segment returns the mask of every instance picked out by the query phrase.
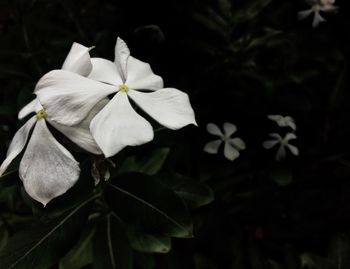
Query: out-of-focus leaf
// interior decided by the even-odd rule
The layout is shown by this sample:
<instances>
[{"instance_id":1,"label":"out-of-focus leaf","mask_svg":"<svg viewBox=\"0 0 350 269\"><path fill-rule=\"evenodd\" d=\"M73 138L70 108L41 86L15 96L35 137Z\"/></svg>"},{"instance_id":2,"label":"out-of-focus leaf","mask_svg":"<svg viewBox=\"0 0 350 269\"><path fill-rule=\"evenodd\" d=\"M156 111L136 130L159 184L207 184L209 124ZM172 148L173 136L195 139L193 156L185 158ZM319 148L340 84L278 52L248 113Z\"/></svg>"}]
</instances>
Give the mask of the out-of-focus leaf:
<instances>
[{"instance_id":1,"label":"out-of-focus leaf","mask_svg":"<svg viewBox=\"0 0 350 269\"><path fill-rule=\"evenodd\" d=\"M187 209L182 200L171 190L165 187L156 180L149 176L138 173L130 173L119 176L110 182L106 191L106 198L110 206L119 217L125 222L139 232L143 232L147 234L160 234L177 237L192 237L192 223Z\"/></svg>"},{"instance_id":2,"label":"out-of-focus leaf","mask_svg":"<svg viewBox=\"0 0 350 269\"><path fill-rule=\"evenodd\" d=\"M77 207L62 218L44 222L33 223L33 226L19 232L9 239L9 243L7 245L0 253L0 263L2 268L12 269L29 268L46 269L56 263L63 254L75 243L79 236L81 228L86 220L86 214L85 209L88 204L97 197L93 196L88 199L80 203Z\"/></svg>"},{"instance_id":3,"label":"out-of-focus leaf","mask_svg":"<svg viewBox=\"0 0 350 269\"><path fill-rule=\"evenodd\" d=\"M154 255L149 254L145 253L138 252L134 252L133 258L134 257L135 264L137 264L138 268L147 269L154 269L156 265L154 264L156 264L155 260Z\"/></svg>"},{"instance_id":4,"label":"out-of-focus leaf","mask_svg":"<svg viewBox=\"0 0 350 269\"><path fill-rule=\"evenodd\" d=\"M211 203L214 199L214 193L210 187L203 182L198 181L191 178L187 177L177 174L173 175L174 174L168 174L166 175L161 175L158 177L159 181L168 187L176 192L180 197L184 199L187 205L191 208L197 208L205 205Z\"/></svg>"},{"instance_id":5,"label":"out-of-focus leaf","mask_svg":"<svg viewBox=\"0 0 350 269\"><path fill-rule=\"evenodd\" d=\"M197 253L194 255L194 259L195 269L216 269L218 268L215 264L214 262L204 255L200 254L201 253Z\"/></svg>"},{"instance_id":6,"label":"out-of-focus leaf","mask_svg":"<svg viewBox=\"0 0 350 269\"><path fill-rule=\"evenodd\" d=\"M292 183L293 179L293 176L291 171L287 169L276 169L270 172L270 178L277 184L281 186L286 186Z\"/></svg>"},{"instance_id":7,"label":"out-of-focus leaf","mask_svg":"<svg viewBox=\"0 0 350 269\"><path fill-rule=\"evenodd\" d=\"M170 151L170 149L168 148L160 148L155 150L146 156L139 160L137 160L135 156L130 157L125 160L119 171L119 173L133 172L138 172L143 173L149 175L155 175L163 166Z\"/></svg>"},{"instance_id":8,"label":"out-of-focus leaf","mask_svg":"<svg viewBox=\"0 0 350 269\"><path fill-rule=\"evenodd\" d=\"M61 259L59 265L59 269L69 269L73 268L78 269L83 267L92 263L92 239L95 233L95 230L91 229L89 230L84 232L81 237L77 244Z\"/></svg>"},{"instance_id":9,"label":"out-of-focus leaf","mask_svg":"<svg viewBox=\"0 0 350 269\"><path fill-rule=\"evenodd\" d=\"M128 234L129 239L132 247L136 250L141 252L150 253L166 253L170 251L171 247L171 239L169 236L157 235L140 233L136 233L132 231L131 230Z\"/></svg>"},{"instance_id":10,"label":"out-of-focus leaf","mask_svg":"<svg viewBox=\"0 0 350 269\"><path fill-rule=\"evenodd\" d=\"M99 269L102 268L118 269L119 268L132 269L132 252L123 226L117 218L112 215L107 215L98 226L97 230L94 237L93 244L93 268Z\"/></svg>"},{"instance_id":11,"label":"out-of-focus leaf","mask_svg":"<svg viewBox=\"0 0 350 269\"><path fill-rule=\"evenodd\" d=\"M8 241L9 236L9 232L6 227L3 221L0 220L0 251L2 251L6 245Z\"/></svg>"}]
</instances>

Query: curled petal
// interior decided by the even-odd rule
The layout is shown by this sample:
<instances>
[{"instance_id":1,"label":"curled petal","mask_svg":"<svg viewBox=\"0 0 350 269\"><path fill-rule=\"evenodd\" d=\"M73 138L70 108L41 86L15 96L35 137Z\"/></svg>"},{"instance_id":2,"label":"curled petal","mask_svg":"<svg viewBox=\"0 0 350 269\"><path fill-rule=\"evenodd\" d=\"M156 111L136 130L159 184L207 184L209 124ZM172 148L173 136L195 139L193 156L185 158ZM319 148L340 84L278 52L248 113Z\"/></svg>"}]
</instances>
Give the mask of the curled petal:
<instances>
[{"instance_id":1,"label":"curled petal","mask_svg":"<svg viewBox=\"0 0 350 269\"><path fill-rule=\"evenodd\" d=\"M34 199L41 203L45 206L52 199L64 193L76 183L79 177L80 171L79 164L74 158L62 145L57 142L48 129L44 119L40 119L37 123L33 131L32 137L29 142L20 164L19 174L27 193Z\"/></svg>"},{"instance_id":2,"label":"curled petal","mask_svg":"<svg viewBox=\"0 0 350 269\"><path fill-rule=\"evenodd\" d=\"M10 144L9 148L7 152L7 156L3 163L1 164L0 171L0 175L1 177L10 164L20 153L24 148L27 142L29 134L32 128L36 122L36 117L34 116L28 120L16 133Z\"/></svg>"},{"instance_id":3,"label":"curled petal","mask_svg":"<svg viewBox=\"0 0 350 269\"><path fill-rule=\"evenodd\" d=\"M115 87L113 86L96 81L83 77L74 73L62 70L54 70L43 76L39 81L35 89L35 93L50 119L51 120L61 124L70 126L75 125L82 121L89 113L98 102L110 94L116 91Z\"/></svg>"},{"instance_id":4,"label":"curled petal","mask_svg":"<svg viewBox=\"0 0 350 269\"><path fill-rule=\"evenodd\" d=\"M127 146L134 146L141 145L153 140L153 129L149 122L135 112L129 101L126 93L122 92L118 92L113 98L94 118L91 122L90 127L91 132L97 143L104 153L105 157L113 156Z\"/></svg>"},{"instance_id":5,"label":"curled petal","mask_svg":"<svg viewBox=\"0 0 350 269\"><path fill-rule=\"evenodd\" d=\"M37 112L36 111L38 101L39 100L35 99L33 100L22 108L19 113L18 115L18 119L22 119L31 113Z\"/></svg>"},{"instance_id":6,"label":"curled petal","mask_svg":"<svg viewBox=\"0 0 350 269\"><path fill-rule=\"evenodd\" d=\"M206 127L207 130L210 134L218 136L223 137L223 135L221 131L216 124L212 123L208 123Z\"/></svg>"},{"instance_id":7,"label":"curled petal","mask_svg":"<svg viewBox=\"0 0 350 269\"><path fill-rule=\"evenodd\" d=\"M128 77L127 75L126 84L132 89L138 89L155 90L162 89L164 85L163 80L160 76L154 74L149 64L141 61L131 56L130 56L128 60L127 67Z\"/></svg>"},{"instance_id":8,"label":"curled petal","mask_svg":"<svg viewBox=\"0 0 350 269\"><path fill-rule=\"evenodd\" d=\"M235 125L231 123L230 123L227 122L223 124L223 127L225 136L229 137L237 131L237 129Z\"/></svg>"},{"instance_id":9,"label":"curled petal","mask_svg":"<svg viewBox=\"0 0 350 269\"><path fill-rule=\"evenodd\" d=\"M89 76L91 79L111 84L111 85L118 86L124 83L120 73L119 72L117 67L116 64L108 60L101 58L92 58L91 61L93 66L92 71Z\"/></svg>"},{"instance_id":10,"label":"curled petal","mask_svg":"<svg viewBox=\"0 0 350 269\"><path fill-rule=\"evenodd\" d=\"M268 135L278 141L282 141L282 138L279 134L275 133L271 133Z\"/></svg>"},{"instance_id":11,"label":"curled petal","mask_svg":"<svg viewBox=\"0 0 350 269\"><path fill-rule=\"evenodd\" d=\"M203 151L204 151L211 154L217 154L218 152L218 150L222 142L222 141L220 138L219 140L215 140L210 142L205 145Z\"/></svg>"},{"instance_id":12,"label":"curled petal","mask_svg":"<svg viewBox=\"0 0 350 269\"><path fill-rule=\"evenodd\" d=\"M197 125L195 119L195 115L190 103L188 95L185 93L176 89L170 88L166 88L154 92L150 92L146 93L133 90L129 90L128 94L131 98L139 106L148 114L162 125L168 128L176 130L185 126L191 124Z\"/></svg>"},{"instance_id":13,"label":"curled petal","mask_svg":"<svg viewBox=\"0 0 350 269\"><path fill-rule=\"evenodd\" d=\"M74 42L69 53L68 54L63 64L62 69L68 71L76 73L82 76L88 76L92 69L92 65L91 63L89 51L92 49L88 48L78 43Z\"/></svg>"},{"instance_id":14,"label":"curled petal","mask_svg":"<svg viewBox=\"0 0 350 269\"><path fill-rule=\"evenodd\" d=\"M122 39L118 37L117 40L115 48L115 61L114 61L122 78L123 82L125 82L128 75L127 70L127 65L128 59L130 55L130 51L127 45Z\"/></svg>"},{"instance_id":15,"label":"curled petal","mask_svg":"<svg viewBox=\"0 0 350 269\"><path fill-rule=\"evenodd\" d=\"M315 28L322 22L323 22L327 21L321 16L319 12L315 12L314 15L312 26Z\"/></svg>"},{"instance_id":16,"label":"curled petal","mask_svg":"<svg viewBox=\"0 0 350 269\"><path fill-rule=\"evenodd\" d=\"M239 138L234 138L229 140L230 144L234 146L234 147L239 150L243 150L247 147L246 146L243 140Z\"/></svg>"},{"instance_id":17,"label":"curled petal","mask_svg":"<svg viewBox=\"0 0 350 269\"><path fill-rule=\"evenodd\" d=\"M224 155L228 160L233 161L238 158L240 154L238 150L233 147L233 146L229 144L231 143L225 143L224 148Z\"/></svg>"},{"instance_id":18,"label":"curled petal","mask_svg":"<svg viewBox=\"0 0 350 269\"><path fill-rule=\"evenodd\" d=\"M73 142L79 146L87 151L98 155L103 153L93 138L89 128L91 121L102 109L108 102L108 99L103 99L95 106L89 114L83 121L76 125L72 126L67 126L56 123L53 121L49 121L50 124L62 133Z\"/></svg>"}]
</instances>

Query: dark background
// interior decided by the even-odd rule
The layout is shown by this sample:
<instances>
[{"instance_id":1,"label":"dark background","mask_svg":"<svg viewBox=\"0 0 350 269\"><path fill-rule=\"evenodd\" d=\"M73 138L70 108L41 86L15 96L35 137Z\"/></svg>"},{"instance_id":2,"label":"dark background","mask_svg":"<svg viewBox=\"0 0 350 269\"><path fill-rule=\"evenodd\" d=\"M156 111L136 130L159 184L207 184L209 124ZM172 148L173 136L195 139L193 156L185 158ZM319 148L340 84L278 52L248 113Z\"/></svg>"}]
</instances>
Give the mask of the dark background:
<instances>
[{"instance_id":1,"label":"dark background","mask_svg":"<svg viewBox=\"0 0 350 269\"><path fill-rule=\"evenodd\" d=\"M31 94L39 78L50 70L60 67L73 42L97 47L91 51L92 55L112 59L116 37L121 36L128 44L134 57L150 63L154 72L162 76L166 86L178 88L188 93L200 128L187 127L177 134L169 132L162 143L177 149L171 161L177 171L183 171L208 183L214 190L216 199L213 203L192 212L195 220L195 239L174 239L172 252L155 256L156 268L288 268L334 268L350 268L350 226L350 159L349 150L350 124L348 67L349 37L349 18L348 1L338 1L339 13L325 15L327 21L314 30L311 26L311 18L297 22L297 12L309 7L302 1L260 0L213 0L113 1L109 0L63 1L24 0L10 1L0 0L0 156L3 160L10 140L21 124L17 119L17 111L33 98ZM261 145L271 132L287 132L267 119L268 114L288 115L295 118L297 126L297 145L300 151L300 157L289 156L283 163L274 162L274 151L265 151ZM216 123L231 122L238 126L237 136L241 137L247 145L240 158L232 162L225 159L221 151L216 155L205 154L202 150L205 143L213 139L204 129L208 122ZM142 265L144 256L134 258ZM343 267L338 267L341 258Z\"/></svg>"}]
</instances>

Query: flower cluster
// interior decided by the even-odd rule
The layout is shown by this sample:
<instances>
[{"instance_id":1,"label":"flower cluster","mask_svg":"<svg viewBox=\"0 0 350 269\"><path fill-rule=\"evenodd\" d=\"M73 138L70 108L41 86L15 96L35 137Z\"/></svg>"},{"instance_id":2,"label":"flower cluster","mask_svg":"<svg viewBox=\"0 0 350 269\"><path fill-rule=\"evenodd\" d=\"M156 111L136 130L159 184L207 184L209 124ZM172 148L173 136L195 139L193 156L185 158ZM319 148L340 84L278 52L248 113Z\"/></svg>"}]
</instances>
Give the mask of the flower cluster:
<instances>
[{"instance_id":1,"label":"flower cluster","mask_svg":"<svg viewBox=\"0 0 350 269\"><path fill-rule=\"evenodd\" d=\"M312 25L315 29L321 22L325 22L325 20L321 15L320 13L322 12L326 13L330 13L334 12L338 10L338 6L334 6L335 2L335 0L308 0L307 3L311 6L310 9L304 10L299 12L298 15L299 20L302 20L310 16L313 12L314 16Z\"/></svg>"},{"instance_id":2,"label":"flower cluster","mask_svg":"<svg viewBox=\"0 0 350 269\"><path fill-rule=\"evenodd\" d=\"M45 205L54 198L64 193L75 184L79 178L80 172L79 164L70 152L57 141L48 129L47 123L56 129L87 152L98 155L102 154L107 158L113 156L128 146L136 146L149 142L153 139L154 133L151 124L134 109L134 104L163 126L175 130L190 124L196 125L195 116L187 94L174 88L164 88L162 78L154 74L149 64L143 62L131 56L127 44L118 37L115 48L115 58L113 62L102 58L91 58L89 53L91 49L79 44L74 43L61 69L52 71L44 75L37 84L34 91L36 98L19 112L19 120L34 112L35 114L16 133L9 147L6 158L0 168L0 176L4 174L11 162L26 148L19 167L19 174L27 193L34 199Z\"/></svg>"},{"instance_id":3,"label":"flower cluster","mask_svg":"<svg viewBox=\"0 0 350 269\"><path fill-rule=\"evenodd\" d=\"M284 137L277 133L270 133L269 135L272 139L263 142L263 147L266 149L270 149L276 146L277 145L279 145L277 152L275 157L276 161L281 161L285 159L286 157L286 148L288 148L291 153L296 156L298 156L299 152L298 148L293 145L289 143L289 141L297 138L297 137L294 132L296 131L296 126L295 122L293 118L289 116L273 115L268 115L268 119L269 119L275 122L280 127L287 127L291 128L293 132L290 132L286 133Z\"/></svg>"}]
</instances>

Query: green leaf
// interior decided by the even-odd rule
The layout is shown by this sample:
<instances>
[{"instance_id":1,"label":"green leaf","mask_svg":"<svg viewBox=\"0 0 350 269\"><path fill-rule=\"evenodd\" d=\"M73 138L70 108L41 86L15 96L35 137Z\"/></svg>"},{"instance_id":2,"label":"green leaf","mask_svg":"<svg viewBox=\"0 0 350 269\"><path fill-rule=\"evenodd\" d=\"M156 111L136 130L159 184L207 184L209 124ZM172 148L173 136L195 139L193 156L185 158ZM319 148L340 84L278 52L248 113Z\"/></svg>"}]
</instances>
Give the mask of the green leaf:
<instances>
[{"instance_id":1,"label":"green leaf","mask_svg":"<svg viewBox=\"0 0 350 269\"><path fill-rule=\"evenodd\" d=\"M191 208L197 208L205 205L211 203L214 199L214 193L210 187L203 182L198 181L191 178L187 177L177 174L173 175L161 175L158 177L160 182L164 184L168 187L176 192L180 197L184 199L187 205Z\"/></svg>"},{"instance_id":2,"label":"green leaf","mask_svg":"<svg viewBox=\"0 0 350 269\"><path fill-rule=\"evenodd\" d=\"M137 160L135 156L132 156L126 159L122 165L118 173L137 172L143 173L149 175L154 175L159 172L159 171L163 166L169 154L170 150L169 148L160 148L155 150L151 153L139 160Z\"/></svg>"},{"instance_id":3,"label":"green leaf","mask_svg":"<svg viewBox=\"0 0 350 269\"><path fill-rule=\"evenodd\" d=\"M138 233L133 232L135 231L130 231L128 234L129 239L132 247L137 251L148 253L166 253L170 251L171 247L171 239L169 236L157 235Z\"/></svg>"},{"instance_id":4,"label":"green leaf","mask_svg":"<svg viewBox=\"0 0 350 269\"><path fill-rule=\"evenodd\" d=\"M176 195L173 191L165 187L152 177L137 173L130 173L122 175L110 182L107 189L106 198L110 206L121 219L129 225L133 227L136 231L148 234L160 234L177 237L191 237L193 226L187 209L181 198Z\"/></svg>"},{"instance_id":5,"label":"green leaf","mask_svg":"<svg viewBox=\"0 0 350 269\"><path fill-rule=\"evenodd\" d=\"M59 265L59 269L69 269L73 268L78 269L88 265L92 263L92 239L95 233L95 229L91 229L82 234L81 238L78 242L60 261Z\"/></svg>"},{"instance_id":6,"label":"green leaf","mask_svg":"<svg viewBox=\"0 0 350 269\"><path fill-rule=\"evenodd\" d=\"M56 263L79 237L79 232L86 219L86 214L84 208L98 196L93 196L82 202L66 215L59 219L52 220L48 222L43 222L33 223L33 226L17 233L12 237L10 239L5 249L0 252L0 263L3 268L9 269L16 268L16 269L25 268L46 269Z\"/></svg>"},{"instance_id":7,"label":"green leaf","mask_svg":"<svg viewBox=\"0 0 350 269\"><path fill-rule=\"evenodd\" d=\"M118 268L127 269L132 269L132 251L125 233L125 230L122 224L117 218L112 215L108 215L103 220L98 226L97 230L94 237L93 252L93 268L99 269L101 268L120 269Z\"/></svg>"}]
</instances>

